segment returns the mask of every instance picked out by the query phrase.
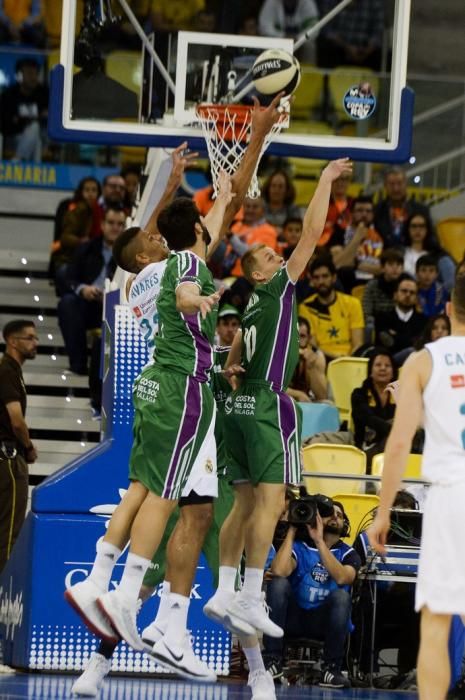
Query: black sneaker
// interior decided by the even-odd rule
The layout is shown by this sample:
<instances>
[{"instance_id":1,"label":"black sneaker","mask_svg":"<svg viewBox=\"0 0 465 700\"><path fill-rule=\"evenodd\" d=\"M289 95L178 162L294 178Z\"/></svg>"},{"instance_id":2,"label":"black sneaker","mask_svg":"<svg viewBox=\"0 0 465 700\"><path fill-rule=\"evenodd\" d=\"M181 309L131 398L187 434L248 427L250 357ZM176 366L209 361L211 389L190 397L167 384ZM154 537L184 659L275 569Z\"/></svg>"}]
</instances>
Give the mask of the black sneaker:
<instances>
[{"instance_id":1,"label":"black sneaker","mask_svg":"<svg viewBox=\"0 0 465 700\"><path fill-rule=\"evenodd\" d=\"M327 668L322 670L322 678L318 684L320 687L339 688L350 688L350 682L348 678L338 670L334 668Z\"/></svg>"},{"instance_id":2,"label":"black sneaker","mask_svg":"<svg viewBox=\"0 0 465 700\"><path fill-rule=\"evenodd\" d=\"M279 679L283 676L283 669L281 660L275 657L273 657L265 661L265 667L275 681Z\"/></svg>"}]
</instances>

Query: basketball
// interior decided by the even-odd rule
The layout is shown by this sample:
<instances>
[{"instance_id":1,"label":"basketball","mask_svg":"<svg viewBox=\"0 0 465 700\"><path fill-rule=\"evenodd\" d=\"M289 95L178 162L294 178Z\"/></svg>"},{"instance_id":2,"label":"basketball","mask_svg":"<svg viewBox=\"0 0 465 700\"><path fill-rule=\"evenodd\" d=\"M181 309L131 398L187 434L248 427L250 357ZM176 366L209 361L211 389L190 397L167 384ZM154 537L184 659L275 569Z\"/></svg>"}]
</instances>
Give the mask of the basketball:
<instances>
[{"instance_id":1,"label":"basketball","mask_svg":"<svg viewBox=\"0 0 465 700\"><path fill-rule=\"evenodd\" d=\"M260 54L255 61L252 70L252 79L257 91L265 95L273 95L283 91L289 96L296 88L300 81L301 74L299 62L294 56L283 50L279 49L269 49Z\"/></svg>"}]
</instances>

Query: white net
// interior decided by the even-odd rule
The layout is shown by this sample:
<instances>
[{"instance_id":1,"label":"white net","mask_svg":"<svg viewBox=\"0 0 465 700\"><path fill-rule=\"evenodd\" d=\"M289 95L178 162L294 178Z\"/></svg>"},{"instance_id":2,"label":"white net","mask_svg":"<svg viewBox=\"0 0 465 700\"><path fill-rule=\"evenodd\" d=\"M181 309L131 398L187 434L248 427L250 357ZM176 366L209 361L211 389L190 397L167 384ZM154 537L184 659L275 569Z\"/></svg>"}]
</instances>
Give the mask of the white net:
<instances>
[{"instance_id":1,"label":"white net","mask_svg":"<svg viewBox=\"0 0 465 700\"><path fill-rule=\"evenodd\" d=\"M197 106L196 112L197 118L201 125L206 142L211 166L212 180L215 196L217 192L217 183L220 172L224 171L231 175L236 171L241 161L250 138L253 107L234 105L201 104ZM260 194L257 172L258 165L263 154L274 136L280 132L283 127L287 127L289 123L289 117L288 106L284 105L281 117L266 136L260 154L247 194L251 198L257 198Z\"/></svg>"}]
</instances>

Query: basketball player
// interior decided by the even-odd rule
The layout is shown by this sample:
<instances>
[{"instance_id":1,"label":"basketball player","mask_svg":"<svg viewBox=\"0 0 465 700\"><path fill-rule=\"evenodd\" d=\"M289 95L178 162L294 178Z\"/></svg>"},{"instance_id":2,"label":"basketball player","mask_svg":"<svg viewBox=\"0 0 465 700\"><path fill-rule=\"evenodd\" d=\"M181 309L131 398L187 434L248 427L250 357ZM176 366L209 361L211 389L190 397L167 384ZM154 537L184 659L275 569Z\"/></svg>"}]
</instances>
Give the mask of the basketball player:
<instances>
[{"instance_id":1,"label":"basketball player","mask_svg":"<svg viewBox=\"0 0 465 700\"><path fill-rule=\"evenodd\" d=\"M452 334L433 343L427 344L424 349L410 356L403 369L393 427L386 445L380 500L376 517L368 532L370 543L379 554L385 554L385 545L390 526L390 510L404 472L413 437L423 418L426 437L422 463L423 477L431 482L424 509L422 535L416 593L416 610L421 612L421 638L417 669L420 700L445 700L449 684L450 672L448 645L451 617L455 614L465 617L465 548L462 528L465 497L465 330L465 275L458 273L447 311L451 319Z\"/></svg>"},{"instance_id":2,"label":"basketball player","mask_svg":"<svg viewBox=\"0 0 465 700\"><path fill-rule=\"evenodd\" d=\"M251 635L259 631L275 637L283 636L283 630L270 620L262 604L263 572L277 522L283 510L286 484L300 482L300 444L301 418L297 404L285 393L298 360L299 343L295 293L295 285L312 255L325 224L332 182L340 176L351 173L352 167L346 158L330 163L323 172L313 198L305 214L302 236L287 263L269 247L258 245L250 249L242 258L243 273L255 288L242 319L242 337L236 336L228 364L242 364L245 371L243 384L232 395L226 408L225 439L231 465L230 476L235 487L235 504L223 526L220 537L220 566L218 590L204 608L205 613L237 633ZM243 590L234 594L235 572L242 554L245 540L246 564Z\"/></svg>"},{"instance_id":3,"label":"basketball player","mask_svg":"<svg viewBox=\"0 0 465 700\"><path fill-rule=\"evenodd\" d=\"M207 447L212 434L213 402L205 383L211 359L211 336L214 325L207 317L219 298L203 260L209 235L191 201L177 200L159 221L159 228L163 219L166 228L162 232L174 248L189 244L184 252L173 255L163 279L167 289L164 307L161 294L159 301L160 318L166 319L156 352L156 365L146 370L135 387L135 442L132 455L130 488L112 518L108 531L98 552L91 576L95 573L100 585L89 586L89 579L67 591L67 595L88 625L107 641L114 642L118 634L138 649L142 648L135 623L137 601L140 585L152 555L158 545L167 520L188 481L189 473L194 457L200 452L208 432ZM214 673L207 676L204 667L193 653L185 633L188 598L196 565L191 549L185 555L184 565L176 570L172 577L179 579L170 595L170 616L173 632L163 639L157 658L187 674L190 666L193 677L214 680ZM232 180L237 196L225 217L225 209L231 202L231 192L227 193L228 201L222 204L219 198L208 219L211 232L225 228L243 199L259 156L265 136L279 117L279 95L265 111L254 111L251 138L240 167ZM113 567L126 540L131 522L131 548L119 590L101 596L97 607L97 595L107 588ZM148 238L145 232L137 231L134 256L144 253ZM189 435L183 451L177 439L185 440L184 426ZM99 605L112 623L112 627L99 612ZM210 294L199 295L199 286ZM174 406L176 393L181 400ZM152 435L156 429L158 440Z\"/></svg>"}]
</instances>

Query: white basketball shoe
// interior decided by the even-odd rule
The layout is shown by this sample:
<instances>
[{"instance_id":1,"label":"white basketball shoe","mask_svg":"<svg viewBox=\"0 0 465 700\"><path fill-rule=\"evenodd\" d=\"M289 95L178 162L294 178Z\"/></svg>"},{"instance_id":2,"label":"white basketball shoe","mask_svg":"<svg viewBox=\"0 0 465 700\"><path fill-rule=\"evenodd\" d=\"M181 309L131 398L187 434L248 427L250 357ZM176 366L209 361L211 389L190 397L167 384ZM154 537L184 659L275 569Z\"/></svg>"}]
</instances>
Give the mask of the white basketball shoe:
<instances>
[{"instance_id":1,"label":"white basketball shoe","mask_svg":"<svg viewBox=\"0 0 465 700\"><path fill-rule=\"evenodd\" d=\"M64 596L67 601L74 609L82 619L86 625L94 634L110 644L119 642L119 638L110 624L101 611L97 603L97 599L104 593L91 579L87 579L70 587L64 592Z\"/></svg>"},{"instance_id":2,"label":"white basketball shoe","mask_svg":"<svg viewBox=\"0 0 465 700\"><path fill-rule=\"evenodd\" d=\"M96 697L103 685L103 681L110 671L111 665L111 661L98 653L93 653L90 658L88 663L85 669L79 678L75 682L72 687L71 692L75 695L90 697Z\"/></svg>"}]
</instances>

